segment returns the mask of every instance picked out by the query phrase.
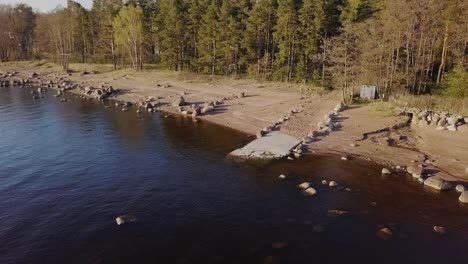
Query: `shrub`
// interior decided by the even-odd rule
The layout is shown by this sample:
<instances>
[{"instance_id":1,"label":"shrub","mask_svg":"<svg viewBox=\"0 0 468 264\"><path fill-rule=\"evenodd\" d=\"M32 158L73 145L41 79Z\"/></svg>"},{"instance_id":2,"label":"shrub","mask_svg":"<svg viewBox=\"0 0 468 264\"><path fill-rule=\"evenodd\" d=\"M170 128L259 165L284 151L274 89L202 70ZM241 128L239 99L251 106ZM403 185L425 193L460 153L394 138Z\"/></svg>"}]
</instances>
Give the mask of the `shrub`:
<instances>
[{"instance_id":1,"label":"shrub","mask_svg":"<svg viewBox=\"0 0 468 264\"><path fill-rule=\"evenodd\" d=\"M443 90L443 94L447 96L459 98L464 98L468 97L468 72L460 68L456 68L449 73L448 73L442 85Z\"/></svg>"}]
</instances>

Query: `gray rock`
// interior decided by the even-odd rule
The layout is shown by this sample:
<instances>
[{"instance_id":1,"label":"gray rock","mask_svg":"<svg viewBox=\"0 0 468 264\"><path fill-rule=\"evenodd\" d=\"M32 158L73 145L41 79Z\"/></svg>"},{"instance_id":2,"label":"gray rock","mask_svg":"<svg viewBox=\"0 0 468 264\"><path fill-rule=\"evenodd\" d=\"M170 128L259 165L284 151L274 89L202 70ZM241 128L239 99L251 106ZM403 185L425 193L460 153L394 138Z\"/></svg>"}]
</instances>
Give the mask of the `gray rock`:
<instances>
[{"instance_id":1,"label":"gray rock","mask_svg":"<svg viewBox=\"0 0 468 264\"><path fill-rule=\"evenodd\" d=\"M427 186L428 186L437 190L441 190L441 191L450 189L451 188L451 184L440 178L438 177L434 176L428 178L424 181L424 185Z\"/></svg>"},{"instance_id":2,"label":"gray rock","mask_svg":"<svg viewBox=\"0 0 468 264\"><path fill-rule=\"evenodd\" d=\"M456 191L461 193L465 191L465 187L463 185L459 184L457 185L456 185L455 189Z\"/></svg>"},{"instance_id":3,"label":"gray rock","mask_svg":"<svg viewBox=\"0 0 468 264\"><path fill-rule=\"evenodd\" d=\"M437 126L441 127L445 127L447 123L447 119L444 117L442 118L438 121Z\"/></svg>"},{"instance_id":4,"label":"gray rock","mask_svg":"<svg viewBox=\"0 0 468 264\"><path fill-rule=\"evenodd\" d=\"M172 106L181 106L185 104L185 99L183 97L179 97L179 98L175 100L172 104Z\"/></svg>"},{"instance_id":5,"label":"gray rock","mask_svg":"<svg viewBox=\"0 0 468 264\"><path fill-rule=\"evenodd\" d=\"M411 165L406 168L408 169L406 169L408 173L412 175L417 174L422 175L423 171L424 170L420 167L415 165Z\"/></svg>"},{"instance_id":6,"label":"gray rock","mask_svg":"<svg viewBox=\"0 0 468 264\"><path fill-rule=\"evenodd\" d=\"M422 119L418 122L419 126L424 126L428 125L428 121L424 119Z\"/></svg>"},{"instance_id":7,"label":"gray rock","mask_svg":"<svg viewBox=\"0 0 468 264\"><path fill-rule=\"evenodd\" d=\"M391 171L389 169L385 168L382 169L382 174L391 174Z\"/></svg>"},{"instance_id":8,"label":"gray rock","mask_svg":"<svg viewBox=\"0 0 468 264\"><path fill-rule=\"evenodd\" d=\"M427 111L422 111L416 115L420 118L426 118L428 115Z\"/></svg>"},{"instance_id":9,"label":"gray rock","mask_svg":"<svg viewBox=\"0 0 468 264\"><path fill-rule=\"evenodd\" d=\"M457 123L458 123L459 119L458 117L454 116L453 116L449 118L448 119L447 121L449 125L453 125Z\"/></svg>"},{"instance_id":10,"label":"gray rock","mask_svg":"<svg viewBox=\"0 0 468 264\"><path fill-rule=\"evenodd\" d=\"M468 191L463 191L465 192L462 192L459 198L459 201L463 203L468 203Z\"/></svg>"}]
</instances>

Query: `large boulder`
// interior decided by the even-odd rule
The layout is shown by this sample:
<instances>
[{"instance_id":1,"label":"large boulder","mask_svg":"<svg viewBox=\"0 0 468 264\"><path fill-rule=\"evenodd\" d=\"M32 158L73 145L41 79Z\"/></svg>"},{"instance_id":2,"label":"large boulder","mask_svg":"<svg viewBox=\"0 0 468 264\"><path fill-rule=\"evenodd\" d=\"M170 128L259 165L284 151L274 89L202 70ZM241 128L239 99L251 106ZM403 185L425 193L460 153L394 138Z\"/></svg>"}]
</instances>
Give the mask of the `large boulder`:
<instances>
[{"instance_id":1,"label":"large boulder","mask_svg":"<svg viewBox=\"0 0 468 264\"><path fill-rule=\"evenodd\" d=\"M459 201L463 203L468 203L468 191L464 191L464 193L463 191L459 198Z\"/></svg>"},{"instance_id":2,"label":"large boulder","mask_svg":"<svg viewBox=\"0 0 468 264\"><path fill-rule=\"evenodd\" d=\"M424 182L424 185L435 189L443 191L444 190L448 190L451 188L451 184L448 182L436 176L435 176L427 178Z\"/></svg>"},{"instance_id":3,"label":"large boulder","mask_svg":"<svg viewBox=\"0 0 468 264\"><path fill-rule=\"evenodd\" d=\"M438 127L445 127L447 124L447 119L444 117L440 119L437 124Z\"/></svg>"},{"instance_id":4,"label":"large boulder","mask_svg":"<svg viewBox=\"0 0 468 264\"><path fill-rule=\"evenodd\" d=\"M454 125L458 123L459 119L457 116L453 116L449 118L448 119L447 121L449 125Z\"/></svg>"},{"instance_id":5,"label":"large boulder","mask_svg":"<svg viewBox=\"0 0 468 264\"><path fill-rule=\"evenodd\" d=\"M181 96L172 103L172 106L177 106L175 107L181 106L185 104L185 99Z\"/></svg>"}]
</instances>

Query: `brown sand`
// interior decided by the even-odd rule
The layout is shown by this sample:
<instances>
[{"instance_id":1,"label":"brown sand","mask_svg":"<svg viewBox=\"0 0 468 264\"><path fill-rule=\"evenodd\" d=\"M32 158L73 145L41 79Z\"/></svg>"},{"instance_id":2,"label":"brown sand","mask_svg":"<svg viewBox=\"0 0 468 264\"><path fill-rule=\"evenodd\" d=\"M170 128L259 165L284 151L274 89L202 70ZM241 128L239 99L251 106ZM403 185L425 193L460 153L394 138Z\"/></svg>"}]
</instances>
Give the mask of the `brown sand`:
<instances>
[{"instance_id":1,"label":"brown sand","mask_svg":"<svg viewBox=\"0 0 468 264\"><path fill-rule=\"evenodd\" d=\"M0 72L19 71L18 78L25 78L33 72L38 72L41 78L47 80L59 76L66 76L66 79L84 86L89 85L96 87L105 82L125 92L114 99L125 101L139 102L150 96L156 98L162 103L169 103L160 110L172 113L178 113L176 108L169 104L182 95L188 103L196 103L220 100L225 97L245 92L246 97L226 101L216 112L198 118L251 134L255 133L264 127L272 124L282 117L290 114L293 109L303 110L293 116L281 126L281 132L300 138L316 128L316 124L338 103L329 96L321 96L292 89L289 84L263 83L252 80L236 80L228 78L215 78L181 77L173 73L155 71L138 73L130 71L119 71L82 75L77 73L67 76L59 72L57 67L32 66L31 64L13 64L11 65L0 65ZM427 166L435 174L448 180L461 181L468 181L468 175L464 172L468 164L468 132L459 132L437 131L433 128L407 127L368 135L363 141L362 137L367 133L380 130L404 123L406 117L382 117L372 113L366 106L354 106L343 112L339 120L341 127L327 136L323 136L309 146L314 153L335 153L375 161L389 166L394 165L407 166L415 163ZM426 163L429 159L431 164Z\"/></svg>"}]
</instances>

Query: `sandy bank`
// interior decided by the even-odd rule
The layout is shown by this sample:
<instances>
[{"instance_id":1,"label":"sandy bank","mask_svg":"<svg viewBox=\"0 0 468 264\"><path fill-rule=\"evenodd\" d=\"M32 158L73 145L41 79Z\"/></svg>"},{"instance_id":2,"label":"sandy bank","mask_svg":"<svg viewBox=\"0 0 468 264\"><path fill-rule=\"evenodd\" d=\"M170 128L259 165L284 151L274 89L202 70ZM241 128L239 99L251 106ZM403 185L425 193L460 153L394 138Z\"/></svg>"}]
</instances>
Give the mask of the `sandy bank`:
<instances>
[{"instance_id":1,"label":"sandy bank","mask_svg":"<svg viewBox=\"0 0 468 264\"><path fill-rule=\"evenodd\" d=\"M139 73L120 71L83 75L76 73L69 76L59 72L57 68L34 67L29 64L0 66L0 71L19 71L17 78L26 78L33 72L37 72L42 80L56 79L60 76L83 87L88 86L98 87L102 82L124 91L113 99L137 103L148 97L156 98L161 105L160 110L172 113L179 113L177 108L170 105L176 98L183 96L189 104L220 100L227 97L244 92L247 96L225 101L215 112L197 118L245 132L253 135L263 128L276 122L281 118L288 115L295 109L301 110L281 125L280 131L300 139L316 129L317 123L323 120L324 116L338 103L331 98L310 93L302 93L297 90L290 89L288 84L276 84L262 83L251 80L235 80L227 78L218 78L210 80L181 78L176 75L156 71ZM453 181L468 181L468 175L464 172L468 164L468 134L459 132L439 134L406 127L395 129L390 128L407 120L405 116L382 117L371 112L366 106L354 106L340 114L338 129L327 135L318 137L318 140L310 144L310 151L318 153L337 153L353 157L371 160L387 164L405 166L413 164L423 164L434 174ZM370 132L384 130L379 133Z\"/></svg>"}]
</instances>

